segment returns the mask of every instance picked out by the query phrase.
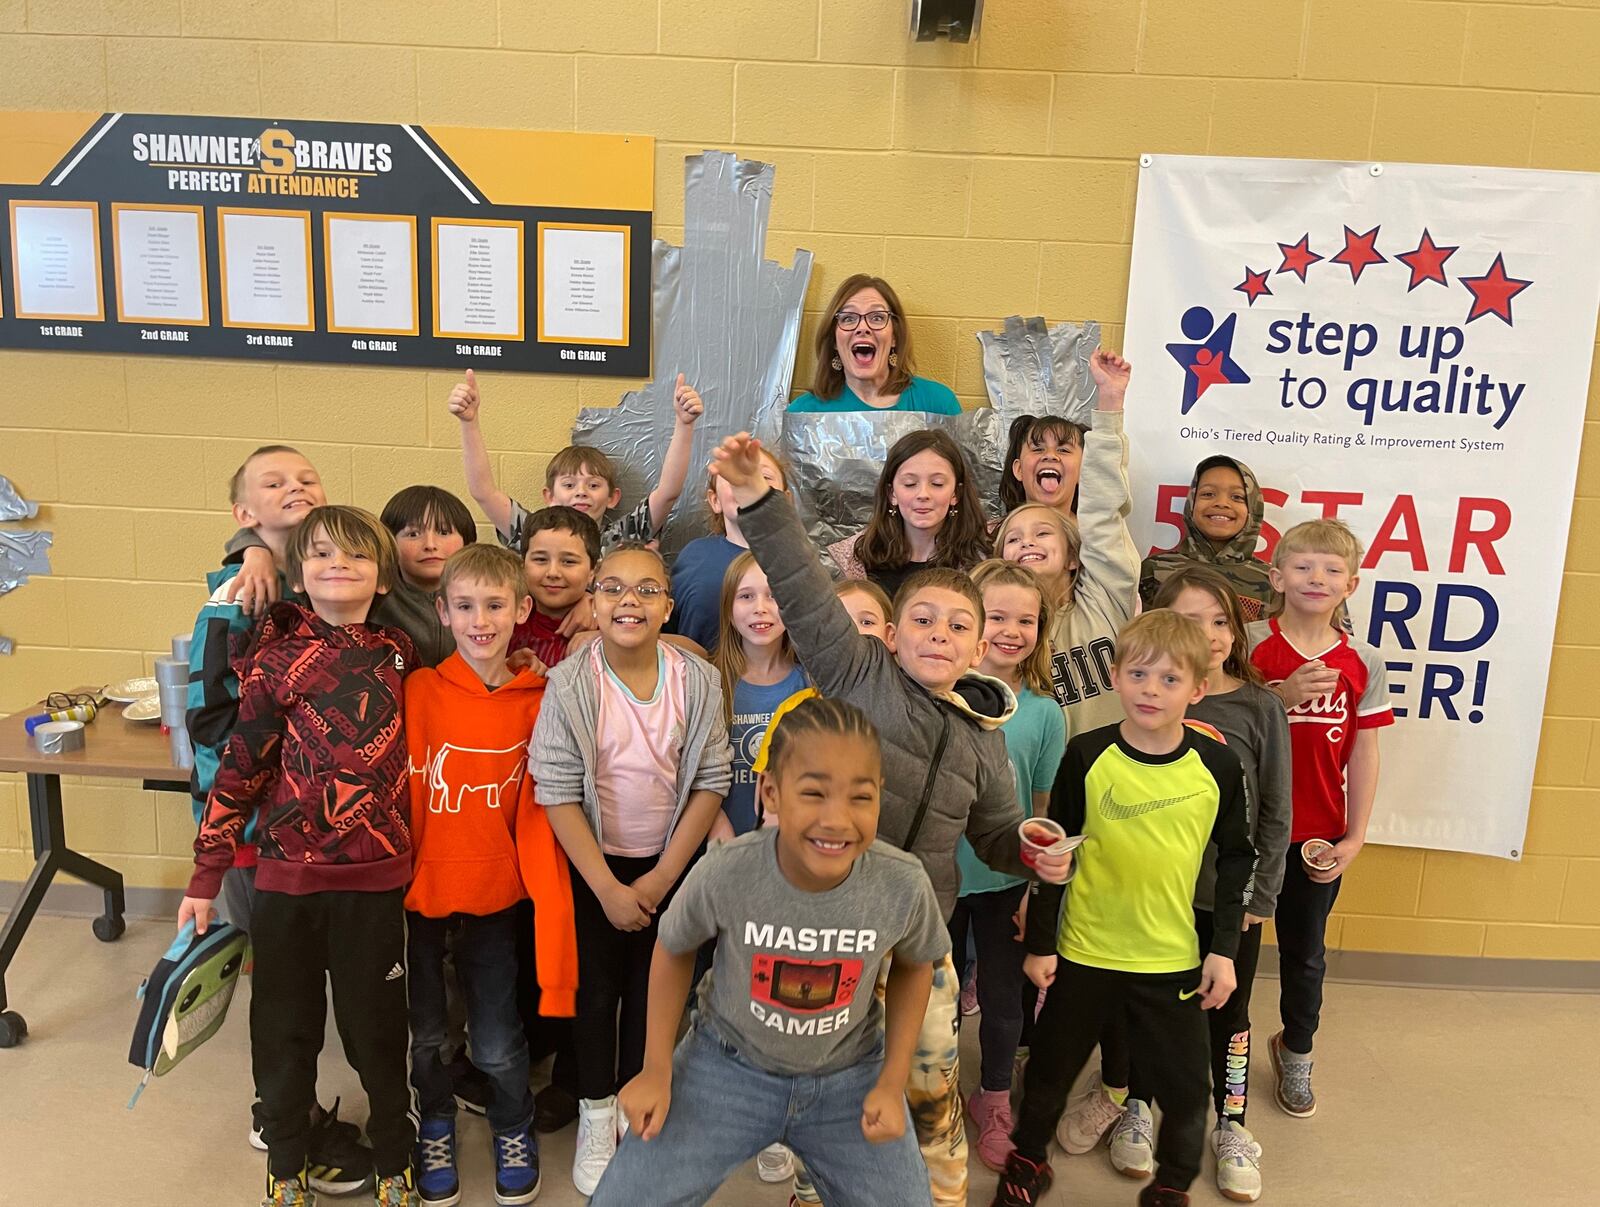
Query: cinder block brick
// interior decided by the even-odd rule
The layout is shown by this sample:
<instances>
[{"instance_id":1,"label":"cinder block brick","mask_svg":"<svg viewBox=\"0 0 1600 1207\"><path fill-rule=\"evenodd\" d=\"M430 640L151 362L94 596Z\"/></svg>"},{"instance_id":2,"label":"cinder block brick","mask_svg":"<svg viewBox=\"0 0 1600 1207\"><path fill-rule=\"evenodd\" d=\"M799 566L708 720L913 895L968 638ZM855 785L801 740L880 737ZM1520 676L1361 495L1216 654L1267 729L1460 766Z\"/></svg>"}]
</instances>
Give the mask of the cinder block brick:
<instances>
[{"instance_id":1,"label":"cinder block brick","mask_svg":"<svg viewBox=\"0 0 1600 1207\"><path fill-rule=\"evenodd\" d=\"M1495 166L1525 166L1529 158L1538 97L1531 94L1385 86L1379 88L1371 154L1376 159L1425 163L1480 164Z\"/></svg>"},{"instance_id":2,"label":"cinder block brick","mask_svg":"<svg viewBox=\"0 0 1600 1207\"><path fill-rule=\"evenodd\" d=\"M587 407L608 407L616 405L624 394L643 387L649 379L641 378L637 379L595 376L577 379L578 404L580 409ZM569 440L555 447L564 447Z\"/></svg>"},{"instance_id":3,"label":"cinder block brick","mask_svg":"<svg viewBox=\"0 0 1600 1207\"><path fill-rule=\"evenodd\" d=\"M1421 917L1489 921L1555 922L1559 918L1566 859L1550 856L1530 856L1519 862L1447 852L1428 851L1426 855L1418 912Z\"/></svg>"},{"instance_id":4,"label":"cinder block brick","mask_svg":"<svg viewBox=\"0 0 1600 1207\"><path fill-rule=\"evenodd\" d=\"M1215 87L1212 80L1135 75L1119 76L1064 74L1055 77L1052 105L1050 152L1057 155L1129 159L1146 152L1171 154L1202 153L1206 150Z\"/></svg>"},{"instance_id":5,"label":"cinder block brick","mask_svg":"<svg viewBox=\"0 0 1600 1207\"><path fill-rule=\"evenodd\" d=\"M1575 500L1572 515L1566 559L1566 569L1573 571L1593 572L1600 571L1600 499L1580 499Z\"/></svg>"},{"instance_id":6,"label":"cinder block brick","mask_svg":"<svg viewBox=\"0 0 1600 1207\"><path fill-rule=\"evenodd\" d=\"M893 146L911 150L954 151L987 154L1042 154L1048 146L1052 79L1039 73L905 68L897 72L893 134Z\"/></svg>"},{"instance_id":7,"label":"cinder block brick","mask_svg":"<svg viewBox=\"0 0 1600 1207\"><path fill-rule=\"evenodd\" d=\"M1417 914L1417 899L1423 872L1423 852L1414 849L1373 845L1365 846L1344 881L1338 902L1343 912L1396 917L1411 917Z\"/></svg>"},{"instance_id":8,"label":"cinder block brick","mask_svg":"<svg viewBox=\"0 0 1600 1207\"><path fill-rule=\"evenodd\" d=\"M1556 855L1600 857L1600 791L1592 787L1566 788L1536 788L1531 799L1528 827L1523 849L1525 855Z\"/></svg>"},{"instance_id":9,"label":"cinder block brick","mask_svg":"<svg viewBox=\"0 0 1600 1207\"><path fill-rule=\"evenodd\" d=\"M910 313L954 317L1032 313L1038 302L1039 245L1033 242L965 239L960 240L891 238L886 240L883 276L892 283Z\"/></svg>"},{"instance_id":10,"label":"cinder block brick","mask_svg":"<svg viewBox=\"0 0 1600 1207\"><path fill-rule=\"evenodd\" d=\"M537 506L542 497L546 469L550 459L548 455L538 454L506 453L500 459L498 481L506 491L514 497L524 501L527 506Z\"/></svg>"},{"instance_id":11,"label":"cinder block brick","mask_svg":"<svg viewBox=\"0 0 1600 1207\"><path fill-rule=\"evenodd\" d=\"M192 37L319 41L331 41L337 37L337 0L276 0L269 6L254 0L182 0L182 33Z\"/></svg>"},{"instance_id":12,"label":"cinder block brick","mask_svg":"<svg viewBox=\"0 0 1600 1207\"><path fill-rule=\"evenodd\" d=\"M153 800L158 854L192 860L197 829L189 795L169 792L153 792Z\"/></svg>"},{"instance_id":13,"label":"cinder block brick","mask_svg":"<svg viewBox=\"0 0 1600 1207\"><path fill-rule=\"evenodd\" d=\"M260 441L220 439L202 439L204 507L228 513L232 510L228 490L230 478L248 455L259 445ZM325 496L330 503L350 502L350 450L348 445L330 445L297 440L292 443L316 468L322 480Z\"/></svg>"},{"instance_id":14,"label":"cinder block brick","mask_svg":"<svg viewBox=\"0 0 1600 1207\"><path fill-rule=\"evenodd\" d=\"M66 619L66 581L52 575L36 575L20 587L0 596L0 636L8 637L19 643L65 646L69 644Z\"/></svg>"},{"instance_id":15,"label":"cinder block brick","mask_svg":"<svg viewBox=\"0 0 1600 1207\"><path fill-rule=\"evenodd\" d=\"M134 514L135 550L138 577L146 581L192 584L197 591L207 572L218 567L223 546L237 528L235 520L226 512L215 510L196 512L138 512Z\"/></svg>"},{"instance_id":16,"label":"cinder block brick","mask_svg":"<svg viewBox=\"0 0 1600 1207\"><path fill-rule=\"evenodd\" d=\"M956 376L951 385L958 395L968 395L987 398L982 369L982 348L977 336L978 332L995 329L997 324L984 320L964 320L959 321L956 348Z\"/></svg>"},{"instance_id":17,"label":"cinder block brick","mask_svg":"<svg viewBox=\"0 0 1600 1207\"><path fill-rule=\"evenodd\" d=\"M1567 875L1559 920L1564 923L1600 925L1600 859L1575 858L1568 861Z\"/></svg>"},{"instance_id":18,"label":"cinder block brick","mask_svg":"<svg viewBox=\"0 0 1600 1207\"><path fill-rule=\"evenodd\" d=\"M357 446L352 450L353 478L351 502L377 514L388 499L402 488L416 484L438 485L454 493L470 505L470 496L466 488L460 455L447 450L396 446ZM518 495L529 506L534 501Z\"/></svg>"},{"instance_id":19,"label":"cinder block brick","mask_svg":"<svg viewBox=\"0 0 1600 1207\"><path fill-rule=\"evenodd\" d=\"M1533 783L1542 787L1577 786L1583 784L1593 724L1587 719L1551 717L1543 722Z\"/></svg>"},{"instance_id":20,"label":"cinder block brick","mask_svg":"<svg viewBox=\"0 0 1600 1207\"><path fill-rule=\"evenodd\" d=\"M1545 705L1545 715L1559 717L1600 717L1600 696L1594 689L1600 675L1600 648L1558 645L1553 648L1549 685Z\"/></svg>"},{"instance_id":21,"label":"cinder block brick","mask_svg":"<svg viewBox=\"0 0 1600 1207\"><path fill-rule=\"evenodd\" d=\"M1485 928L1482 923L1412 918L1395 918L1371 916L1344 915L1342 928L1341 947L1347 950L1389 952L1422 955L1477 957L1482 954Z\"/></svg>"},{"instance_id":22,"label":"cinder block brick","mask_svg":"<svg viewBox=\"0 0 1600 1207\"><path fill-rule=\"evenodd\" d=\"M115 860L116 868L122 872L126 885L133 888L179 890L186 888L193 871L192 853L186 860L167 856L141 855L118 855Z\"/></svg>"},{"instance_id":23,"label":"cinder block brick","mask_svg":"<svg viewBox=\"0 0 1600 1207\"><path fill-rule=\"evenodd\" d=\"M894 112L894 73L888 68L759 62L739 64L735 76L735 133L741 142L804 146L822 142L842 148L879 149L890 147ZM835 118L824 123L826 133L819 138L819 114L812 104L801 102L801 98L817 98Z\"/></svg>"},{"instance_id":24,"label":"cinder block brick","mask_svg":"<svg viewBox=\"0 0 1600 1207\"><path fill-rule=\"evenodd\" d=\"M857 0L822 0L820 8L820 56L825 62L928 66L959 66L973 63L977 55L977 42L957 43L946 40L916 42L908 35L907 6L891 3L861 3ZM983 36L987 36L987 21L993 19L993 11L987 13Z\"/></svg>"},{"instance_id":25,"label":"cinder block brick","mask_svg":"<svg viewBox=\"0 0 1600 1207\"><path fill-rule=\"evenodd\" d=\"M1596 622L1600 615L1600 574L1565 573L1563 577L1554 641L1563 644L1579 644L1597 640Z\"/></svg>"},{"instance_id":26,"label":"cinder block brick","mask_svg":"<svg viewBox=\"0 0 1600 1207\"><path fill-rule=\"evenodd\" d=\"M1486 940L1483 954L1487 957L1533 959L1600 960L1600 927L1588 927L1490 922L1486 928Z\"/></svg>"},{"instance_id":27,"label":"cinder block brick","mask_svg":"<svg viewBox=\"0 0 1600 1207\"><path fill-rule=\"evenodd\" d=\"M1596 725L1590 745L1584 784L1594 787L1600 787L1600 725Z\"/></svg>"},{"instance_id":28,"label":"cinder block brick","mask_svg":"<svg viewBox=\"0 0 1600 1207\"><path fill-rule=\"evenodd\" d=\"M169 651L172 635L192 631L195 617L206 596L203 582L121 582L102 580L67 580L65 619L72 646L83 648L129 648L146 651Z\"/></svg>"},{"instance_id":29,"label":"cinder block brick","mask_svg":"<svg viewBox=\"0 0 1600 1207\"><path fill-rule=\"evenodd\" d=\"M427 376L422 370L355 368L333 371L321 366L282 365L277 368L281 435L287 440L328 440L362 444L423 445L426 439Z\"/></svg>"},{"instance_id":30,"label":"cinder block brick","mask_svg":"<svg viewBox=\"0 0 1600 1207\"><path fill-rule=\"evenodd\" d=\"M918 375L952 386L955 379L956 356L959 322L952 318L912 318L909 323L915 354L915 370Z\"/></svg>"},{"instance_id":31,"label":"cinder block brick","mask_svg":"<svg viewBox=\"0 0 1600 1207\"><path fill-rule=\"evenodd\" d=\"M103 110L109 108L104 39L87 37L46 37L19 33L0 35L0 106L17 109L74 110Z\"/></svg>"},{"instance_id":32,"label":"cinder block brick","mask_svg":"<svg viewBox=\"0 0 1600 1207\"><path fill-rule=\"evenodd\" d=\"M68 467L71 501L119 506L200 508L204 505L204 489L199 477L202 468L201 443L196 438L64 432L56 436L60 464Z\"/></svg>"},{"instance_id":33,"label":"cinder block brick","mask_svg":"<svg viewBox=\"0 0 1600 1207\"><path fill-rule=\"evenodd\" d=\"M818 52L818 0L789 0L776 6L764 0L727 0L715 5L706 5L697 0L661 0L659 19L660 52L664 54L733 59L815 60Z\"/></svg>"},{"instance_id":34,"label":"cinder block brick","mask_svg":"<svg viewBox=\"0 0 1600 1207\"><path fill-rule=\"evenodd\" d=\"M129 427L128 393L124 376L124 359L115 356L36 351L0 351L0 380L9 384L0 388L7 409L16 420L32 416L39 425L61 430L123 431Z\"/></svg>"},{"instance_id":35,"label":"cinder block brick","mask_svg":"<svg viewBox=\"0 0 1600 1207\"><path fill-rule=\"evenodd\" d=\"M0 676L0 711L17 711L42 699L50 692L66 688L95 687L145 673L143 659L137 650L70 649L19 644L14 654L8 657L4 676Z\"/></svg>"},{"instance_id":36,"label":"cinder block brick","mask_svg":"<svg viewBox=\"0 0 1600 1207\"><path fill-rule=\"evenodd\" d=\"M126 364L131 430L155 434L259 437L264 442L277 436L279 428L276 378L277 366L230 360L185 360L153 358L128 358Z\"/></svg>"},{"instance_id":37,"label":"cinder block brick","mask_svg":"<svg viewBox=\"0 0 1600 1207\"><path fill-rule=\"evenodd\" d=\"M5 782L0 782L0 850L9 850L20 849L22 845L21 827L18 816L16 790L20 777L7 776Z\"/></svg>"},{"instance_id":38,"label":"cinder block brick","mask_svg":"<svg viewBox=\"0 0 1600 1207\"><path fill-rule=\"evenodd\" d=\"M110 108L121 111L161 113L195 113L250 116L261 112L261 57L272 57L253 43L238 41L139 37L106 39L105 66ZM285 111L296 112L295 106L285 106ZM309 90L296 99L303 102Z\"/></svg>"},{"instance_id":39,"label":"cinder block brick","mask_svg":"<svg viewBox=\"0 0 1600 1207\"><path fill-rule=\"evenodd\" d=\"M1042 248L1039 296L1039 309L1052 321L1069 320L1077 322L1093 320L1105 323L1123 323L1126 308L1127 282L1131 249L1124 244L1045 243ZM1000 313L1031 313L1015 309Z\"/></svg>"},{"instance_id":40,"label":"cinder block brick","mask_svg":"<svg viewBox=\"0 0 1600 1207\"><path fill-rule=\"evenodd\" d=\"M179 0L29 0L27 8L29 32L48 34L117 34L134 36L175 35L180 32Z\"/></svg>"},{"instance_id":41,"label":"cinder block brick","mask_svg":"<svg viewBox=\"0 0 1600 1207\"><path fill-rule=\"evenodd\" d=\"M733 138L734 68L732 63L683 59L582 56L577 59L576 127L581 130L640 134L713 146Z\"/></svg>"},{"instance_id":42,"label":"cinder block brick","mask_svg":"<svg viewBox=\"0 0 1600 1207\"><path fill-rule=\"evenodd\" d=\"M1417 2L1413 0L1312 0L1306 43L1304 75L1308 78L1419 84L1456 84L1459 80L1467 27L1467 6ZM1274 112L1272 120L1276 124L1281 118Z\"/></svg>"},{"instance_id":43,"label":"cinder block brick","mask_svg":"<svg viewBox=\"0 0 1600 1207\"><path fill-rule=\"evenodd\" d=\"M1600 498L1600 422L1585 422L1578 466L1575 495L1581 498Z\"/></svg>"},{"instance_id":44,"label":"cinder block brick","mask_svg":"<svg viewBox=\"0 0 1600 1207\"><path fill-rule=\"evenodd\" d=\"M1377 90L1370 85L1295 81L1217 81L1209 149L1212 154L1341 159L1360 159L1368 155Z\"/></svg>"},{"instance_id":45,"label":"cinder block brick","mask_svg":"<svg viewBox=\"0 0 1600 1207\"><path fill-rule=\"evenodd\" d=\"M539 130L573 130L576 86L573 59L565 56L496 51L419 49L417 71L420 121L436 124L503 127Z\"/></svg>"},{"instance_id":46,"label":"cinder block brick","mask_svg":"<svg viewBox=\"0 0 1600 1207\"><path fill-rule=\"evenodd\" d=\"M135 573L133 530L133 511L123 508L100 508L45 504L33 520L24 522L23 527L49 530L55 535L49 556L53 575L57 577L90 577L131 578Z\"/></svg>"},{"instance_id":47,"label":"cinder block brick","mask_svg":"<svg viewBox=\"0 0 1600 1207\"><path fill-rule=\"evenodd\" d=\"M1570 95L1546 94L1541 96L1536 121L1531 166L1539 168L1586 171L1600 170L1600 97Z\"/></svg>"},{"instance_id":48,"label":"cinder block brick","mask_svg":"<svg viewBox=\"0 0 1600 1207\"><path fill-rule=\"evenodd\" d=\"M1068 237L1085 242L1110 242L1122 239L1127 228L1131 178L1137 169L1130 165L1061 160L991 158L975 161L968 234L975 237L1056 239Z\"/></svg>"},{"instance_id":49,"label":"cinder block brick","mask_svg":"<svg viewBox=\"0 0 1600 1207\"><path fill-rule=\"evenodd\" d=\"M590 52L613 55L652 54L658 50L658 0L609 0L604 4L581 8L524 3L502 4L500 16L500 42L505 47L558 52Z\"/></svg>"},{"instance_id":50,"label":"cinder block brick","mask_svg":"<svg viewBox=\"0 0 1600 1207\"><path fill-rule=\"evenodd\" d=\"M769 226L795 230L809 230L814 224L813 195L815 190L816 156L808 152L799 153L768 147L740 145L734 148L741 156L773 164L775 169ZM675 181L681 185L682 176L681 166Z\"/></svg>"},{"instance_id":51,"label":"cinder block brick","mask_svg":"<svg viewBox=\"0 0 1600 1207\"><path fill-rule=\"evenodd\" d=\"M418 120L416 54L411 48L338 45L298 45L279 49L264 43L261 49L261 111L318 119L383 122Z\"/></svg>"},{"instance_id":52,"label":"cinder block brick","mask_svg":"<svg viewBox=\"0 0 1600 1207\"><path fill-rule=\"evenodd\" d=\"M967 233L968 200L974 161L964 157L864 153L860 154L824 154L817 157L815 192L815 224L817 229L844 233L955 236Z\"/></svg>"},{"instance_id":53,"label":"cinder block brick","mask_svg":"<svg viewBox=\"0 0 1600 1207\"><path fill-rule=\"evenodd\" d=\"M0 0L0 31L9 32L22 32L26 26L26 0Z\"/></svg>"},{"instance_id":54,"label":"cinder block brick","mask_svg":"<svg viewBox=\"0 0 1600 1207\"><path fill-rule=\"evenodd\" d=\"M362 43L392 43L416 46L457 46L492 47L498 43L499 7L496 0L452 0L445 11L433 0L338 0L338 36L342 41Z\"/></svg>"},{"instance_id":55,"label":"cinder block brick","mask_svg":"<svg viewBox=\"0 0 1600 1207\"><path fill-rule=\"evenodd\" d=\"M994 5L986 9L977 48L979 66L987 68L1086 71L1113 73L1134 71L1137 49L1141 6L1121 0L1074 0L1070 3Z\"/></svg>"},{"instance_id":56,"label":"cinder block brick","mask_svg":"<svg viewBox=\"0 0 1600 1207\"><path fill-rule=\"evenodd\" d=\"M59 480L57 470L57 440L54 431L6 430L0 440L0 472L10 479L23 498L35 502L51 501L59 497Z\"/></svg>"},{"instance_id":57,"label":"cinder block brick","mask_svg":"<svg viewBox=\"0 0 1600 1207\"><path fill-rule=\"evenodd\" d=\"M538 374L485 373L476 375L480 392L480 424L492 451L554 452L565 446L577 407L577 378ZM432 371L427 374L427 404L428 441L431 447L460 450L460 421L449 412L445 399L462 376L454 372Z\"/></svg>"},{"instance_id":58,"label":"cinder block brick","mask_svg":"<svg viewBox=\"0 0 1600 1207\"><path fill-rule=\"evenodd\" d=\"M1145 7L1143 36L1137 70L1148 74L1189 75L1200 73L1213 77L1289 78L1298 70L1306 0L1237 0L1227 5L1197 4L1189 0L1149 0Z\"/></svg>"},{"instance_id":59,"label":"cinder block brick","mask_svg":"<svg viewBox=\"0 0 1600 1207\"><path fill-rule=\"evenodd\" d=\"M885 240L881 236L771 230L768 234L766 255L781 264L791 265L797 248L813 252L813 267L804 304L805 311L821 311L837 287L847 277L860 272L883 276ZM916 307L902 295L902 299L908 307ZM903 287L897 282L891 282L899 292Z\"/></svg>"},{"instance_id":60,"label":"cinder block brick","mask_svg":"<svg viewBox=\"0 0 1600 1207\"><path fill-rule=\"evenodd\" d=\"M63 811L66 828L74 848L88 853L105 854L119 853L156 854L158 849L153 794L131 786L114 787L75 785L63 789Z\"/></svg>"},{"instance_id":61,"label":"cinder block brick","mask_svg":"<svg viewBox=\"0 0 1600 1207\"><path fill-rule=\"evenodd\" d=\"M1522 6L1513 8L1475 4L1471 9L1461 83L1493 88L1539 88L1557 92L1600 92L1595 61L1595 47L1600 46L1600 10Z\"/></svg>"}]
</instances>

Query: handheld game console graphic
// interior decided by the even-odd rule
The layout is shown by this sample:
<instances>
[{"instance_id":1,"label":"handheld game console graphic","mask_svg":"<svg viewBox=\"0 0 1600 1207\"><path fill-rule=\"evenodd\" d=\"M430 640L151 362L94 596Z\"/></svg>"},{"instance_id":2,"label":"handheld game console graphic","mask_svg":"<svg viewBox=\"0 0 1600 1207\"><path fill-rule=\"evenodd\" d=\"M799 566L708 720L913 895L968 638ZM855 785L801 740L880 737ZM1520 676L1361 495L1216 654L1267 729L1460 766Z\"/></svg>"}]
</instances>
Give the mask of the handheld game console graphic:
<instances>
[{"instance_id":1,"label":"handheld game console graphic","mask_svg":"<svg viewBox=\"0 0 1600 1207\"><path fill-rule=\"evenodd\" d=\"M791 1011L817 1011L850 1005L861 980L863 965L861 959L812 961L759 953L752 956L751 975L751 996L757 1002Z\"/></svg>"}]
</instances>

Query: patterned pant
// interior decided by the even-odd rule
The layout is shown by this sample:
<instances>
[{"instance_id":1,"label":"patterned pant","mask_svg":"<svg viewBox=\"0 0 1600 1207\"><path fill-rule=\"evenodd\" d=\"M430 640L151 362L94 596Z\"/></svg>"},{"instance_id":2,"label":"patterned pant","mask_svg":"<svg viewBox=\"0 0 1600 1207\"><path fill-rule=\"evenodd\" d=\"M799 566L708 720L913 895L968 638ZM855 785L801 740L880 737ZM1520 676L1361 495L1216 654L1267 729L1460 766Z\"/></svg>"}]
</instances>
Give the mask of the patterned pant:
<instances>
[{"instance_id":1,"label":"patterned pant","mask_svg":"<svg viewBox=\"0 0 1600 1207\"><path fill-rule=\"evenodd\" d=\"M927 1167L933 1201L937 1207L966 1207L968 1182L968 1151L959 1086L958 1042L959 1036L959 985L950 956L933 966L933 982L907 1085L907 1098L922 1156ZM794 1194L801 1204L818 1204L821 1200L798 1163ZM885 981L881 976L876 990L881 1001L885 991Z\"/></svg>"}]
</instances>

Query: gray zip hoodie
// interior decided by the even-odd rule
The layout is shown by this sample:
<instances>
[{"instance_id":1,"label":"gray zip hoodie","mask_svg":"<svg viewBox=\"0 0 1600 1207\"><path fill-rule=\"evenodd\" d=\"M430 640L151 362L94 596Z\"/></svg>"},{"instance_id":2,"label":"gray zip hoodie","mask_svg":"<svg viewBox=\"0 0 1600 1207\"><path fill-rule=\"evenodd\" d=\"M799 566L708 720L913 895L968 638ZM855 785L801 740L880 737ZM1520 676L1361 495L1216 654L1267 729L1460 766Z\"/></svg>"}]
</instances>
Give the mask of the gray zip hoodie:
<instances>
[{"instance_id":1,"label":"gray zip hoodie","mask_svg":"<svg viewBox=\"0 0 1600 1207\"><path fill-rule=\"evenodd\" d=\"M792 504L780 491L769 491L759 502L739 510L739 525L768 581L799 659L821 695L843 699L864 710L881 734L883 779L878 837L917 856L926 869L946 919L954 909L958 889L957 840L964 833L981 860L998 871L1025 876L1031 874L1021 861L1018 828L1024 816L1016 800L1015 778L999 726L1015 712L1015 696L1003 682L968 672L950 693L936 697L905 673L882 641L859 634L813 549Z\"/></svg>"}]
</instances>

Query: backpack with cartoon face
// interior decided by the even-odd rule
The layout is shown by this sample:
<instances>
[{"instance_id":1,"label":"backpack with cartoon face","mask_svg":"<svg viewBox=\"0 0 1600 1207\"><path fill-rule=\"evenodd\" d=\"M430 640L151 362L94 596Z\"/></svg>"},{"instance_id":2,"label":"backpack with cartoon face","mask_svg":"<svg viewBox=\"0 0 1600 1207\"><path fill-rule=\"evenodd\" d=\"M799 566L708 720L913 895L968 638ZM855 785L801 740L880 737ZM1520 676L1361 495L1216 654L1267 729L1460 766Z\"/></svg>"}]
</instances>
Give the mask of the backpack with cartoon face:
<instances>
[{"instance_id":1,"label":"backpack with cartoon face","mask_svg":"<svg viewBox=\"0 0 1600 1207\"><path fill-rule=\"evenodd\" d=\"M186 924L137 993L142 1003L130 1051L129 1062L146 1072L128 1107L132 1107L151 1075L163 1076L212 1036L221 1027L245 963L248 937L235 926L217 921L202 935L196 935L192 922Z\"/></svg>"}]
</instances>

